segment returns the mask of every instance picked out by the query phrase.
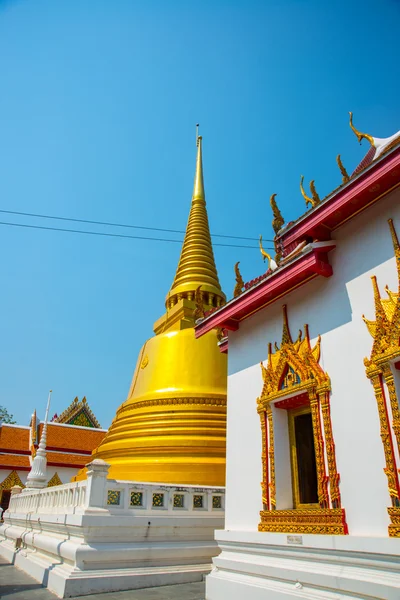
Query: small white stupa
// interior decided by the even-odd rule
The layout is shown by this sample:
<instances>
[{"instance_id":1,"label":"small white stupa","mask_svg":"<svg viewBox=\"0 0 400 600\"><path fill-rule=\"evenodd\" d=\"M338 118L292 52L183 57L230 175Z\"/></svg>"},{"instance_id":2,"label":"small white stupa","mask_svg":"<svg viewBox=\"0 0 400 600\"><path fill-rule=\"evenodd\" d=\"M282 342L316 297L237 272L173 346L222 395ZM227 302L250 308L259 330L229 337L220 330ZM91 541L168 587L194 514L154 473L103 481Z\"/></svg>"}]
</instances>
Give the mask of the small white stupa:
<instances>
[{"instance_id":1,"label":"small white stupa","mask_svg":"<svg viewBox=\"0 0 400 600\"><path fill-rule=\"evenodd\" d=\"M27 477L27 482L25 490L33 489L40 489L45 487L47 482L47 457L46 450L48 417L52 390L50 390L48 398L43 429L38 449L36 454L33 460L31 469Z\"/></svg>"}]
</instances>

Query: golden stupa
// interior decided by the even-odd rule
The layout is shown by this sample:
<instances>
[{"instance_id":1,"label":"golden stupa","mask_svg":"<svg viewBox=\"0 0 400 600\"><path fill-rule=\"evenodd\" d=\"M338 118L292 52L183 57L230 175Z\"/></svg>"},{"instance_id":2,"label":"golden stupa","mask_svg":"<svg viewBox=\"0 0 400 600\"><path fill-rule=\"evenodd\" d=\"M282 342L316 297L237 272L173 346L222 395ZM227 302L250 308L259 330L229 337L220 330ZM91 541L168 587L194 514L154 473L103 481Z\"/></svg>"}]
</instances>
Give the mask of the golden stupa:
<instances>
[{"instance_id":1,"label":"golden stupa","mask_svg":"<svg viewBox=\"0 0 400 600\"><path fill-rule=\"evenodd\" d=\"M107 434L100 446L93 453L93 458L101 458L110 464L109 477L117 479L153 482L211 485L225 485L226 402L227 358L218 350L217 333L213 331L196 340L194 330L196 302L195 297L200 295L205 309L220 306L226 301L219 282L213 253L205 201L202 159L202 139L198 136L196 169L190 213L178 267L172 286L166 298L166 312L154 325L155 336L149 339L141 349L127 399L119 408ZM78 478L86 476L81 472Z\"/></svg>"}]
</instances>

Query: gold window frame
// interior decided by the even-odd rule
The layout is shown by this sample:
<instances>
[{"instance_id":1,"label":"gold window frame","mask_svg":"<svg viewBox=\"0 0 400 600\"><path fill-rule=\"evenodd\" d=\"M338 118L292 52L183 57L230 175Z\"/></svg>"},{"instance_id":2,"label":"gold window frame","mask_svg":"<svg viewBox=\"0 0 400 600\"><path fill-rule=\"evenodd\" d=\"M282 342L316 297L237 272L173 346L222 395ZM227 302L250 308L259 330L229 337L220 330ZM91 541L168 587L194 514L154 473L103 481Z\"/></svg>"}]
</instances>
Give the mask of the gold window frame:
<instances>
[{"instance_id":1,"label":"gold window frame","mask_svg":"<svg viewBox=\"0 0 400 600\"><path fill-rule=\"evenodd\" d=\"M261 484L264 509L260 513L259 531L272 532L334 534L348 534L344 508L341 507L340 489L339 491L340 476L337 471L335 451L330 412L330 379L319 364L321 338L319 337L315 346L311 347L307 324L300 333L296 341L292 341L287 318L286 304L283 308L283 334L280 348L275 344L275 353L269 343L267 367L261 364L263 383L261 396L257 400L257 410L260 416L262 436L262 454L263 480ZM273 413L271 406L278 401L288 400L294 396L294 391L299 395L306 393L312 418L318 486L318 505L306 506L284 510L276 508L275 461ZM285 379L285 374L290 366L298 377ZM325 464L329 467L327 474Z\"/></svg>"},{"instance_id":2,"label":"gold window frame","mask_svg":"<svg viewBox=\"0 0 400 600\"><path fill-rule=\"evenodd\" d=\"M394 448L396 443L400 455L400 413L398 396L392 370L392 365L400 361L400 247L398 237L392 219L388 220L395 255L398 283L398 292L393 292L386 286L387 298L382 298L380 292L376 276L371 277L372 281L375 307L375 320L371 321L362 316L374 341L370 357L364 359L366 374L372 384L379 414L380 434L382 441L385 459L385 466L384 470L388 480L388 491L392 506L387 509L391 522L388 528L389 537L400 537L400 484L397 463ZM385 383L390 398L386 398ZM389 408L392 414L392 423L390 423Z\"/></svg>"}]
</instances>

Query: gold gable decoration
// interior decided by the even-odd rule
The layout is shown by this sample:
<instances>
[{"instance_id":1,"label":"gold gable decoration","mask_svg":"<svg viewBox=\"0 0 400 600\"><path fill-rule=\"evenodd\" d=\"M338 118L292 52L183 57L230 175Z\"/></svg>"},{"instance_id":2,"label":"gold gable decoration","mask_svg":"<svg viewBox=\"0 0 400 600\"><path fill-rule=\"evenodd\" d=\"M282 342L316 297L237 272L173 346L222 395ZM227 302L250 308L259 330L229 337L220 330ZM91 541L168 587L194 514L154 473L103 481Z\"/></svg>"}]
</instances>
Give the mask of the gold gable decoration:
<instances>
[{"instance_id":1,"label":"gold gable decoration","mask_svg":"<svg viewBox=\"0 0 400 600\"><path fill-rule=\"evenodd\" d=\"M276 343L274 353L269 343L267 366L261 365L263 384L261 396L257 400L257 410L260 416L262 433L262 446L263 482L261 483L264 509L260 514L259 531L294 533L343 534L348 533L344 510L341 506L341 500L339 487L340 477L337 471L335 451L330 412L330 378L319 364L321 337L312 348L310 341L308 326L304 325L304 333L300 330L297 339L293 342L288 323L286 304L283 308L283 330L280 348ZM318 507L281 510L276 509L275 463L273 403L293 398L294 392L298 392L298 396L306 395L310 408L312 422L317 473L318 495ZM328 474L326 473L325 456L328 467Z\"/></svg>"},{"instance_id":2,"label":"gold gable decoration","mask_svg":"<svg viewBox=\"0 0 400 600\"><path fill-rule=\"evenodd\" d=\"M62 485L62 482L57 472L56 472L49 481L47 485L47 487L51 487L55 486Z\"/></svg>"},{"instance_id":3,"label":"gold gable decoration","mask_svg":"<svg viewBox=\"0 0 400 600\"><path fill-rule=\"evenodd\" d=\"M23 488L25 488L25 486L22 482L18 474L14 469L3 481L0 485L0 491L6 490L10 490L12 487L17 485Z\"/></svg>"},{"instance_id":4,"label":"gold gable decoration","mask_svg":"<svg viewBox=\"0 0 400 600\"><path fill-rule=\"evenodd\" d=\"M398 280L398 292L394 292L385 287L387 298L382 298L380 292L376 276L372 277L375 308L375 320L371 321L363 317L369 332L373 339L373 343L370 358L364 358L367 376L372 383L377 403L380 422L380 433L383 445L385 457L385 466L384 471L388 480L388 489L392 506L388 510L391 521L389 528L389 535L393 537L400 537L400 488L397 464L393 446L393 433L400 453L400 415L398 398L392 368L392 364L400 361L400 247L398 238L392 219L388 219L394 250ZM389 403L393 422L390 424L389 407L386 399L385 384L389 395Z\"/></svg>"},{"instance_id":5,"label":"gold gable decoration","mask_svg":"<svg viewBox=\"0 0 400 600\"><path fill-rule=\"evenodd\" d=\"M304 325L305 333L303 340L303 331L299 331L298 338L293 342L289 330L286 304L283 308L283 327L282 340L280 349L275 343L275 353L272 352L272 345L269 343L267 368L261 363L263 382L262 394L259 400L269 401L277 399L288 394L290 387L299 391L306 390L311 386L324 385L330 390L330 381L328 376L319 365L321 337L319 337L313 349L311 348L309 337L308 326Z\"/></svg>"},{"instance_id":6,"label":"gold gable decoration","mask_svg":"<svg viewBox=\"0 0 400 600\"><path fill-rule=\"evenodd\" d=\"M69 424L79 426L98 428L102 428L89 406L85 396L80 402L77 396L71 404L66 410L62 412L60 416L55 418L52 422Z\"/></svg>"}]
</instances>

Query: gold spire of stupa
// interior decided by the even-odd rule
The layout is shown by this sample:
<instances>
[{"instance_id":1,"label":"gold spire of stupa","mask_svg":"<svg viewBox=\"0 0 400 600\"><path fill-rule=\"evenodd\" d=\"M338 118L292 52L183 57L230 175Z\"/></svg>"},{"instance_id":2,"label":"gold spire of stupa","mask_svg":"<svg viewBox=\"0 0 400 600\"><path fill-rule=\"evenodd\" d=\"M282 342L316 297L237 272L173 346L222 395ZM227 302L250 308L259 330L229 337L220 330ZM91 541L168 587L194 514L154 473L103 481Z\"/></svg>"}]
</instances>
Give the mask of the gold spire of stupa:
<instances>
[{"instance_id":1,"label":"gold spire of stupa","mask_svg":"<svg viewBox=\"0 0 400 600\"><path fill-rule=\"evenodd\" d=\"M209 294L205 298L207 304L211 306L219 306L225 298L220 286L212 246L206 207L202 158L202 137L198 136L197 141L197 157L191 208L180 258L174 280L166 301L167 308L173 306L179 298L186 298L191 300L196 289L201 285L201 291L205 294Z\"/></svg>"},{"instance_id":2,"label":"gold spire of stupa","mask_svg":"<svg viewBox=\"0 0 400 600\"><path fill-rule=\"evenodd\" d=\"M197 160L193 194L188 224L176 275L166 302L167 311L154 325L155 336L149 339L141 349L127 399L120 407L103 442L93 453L93 458L101 458L111 465L109 476L116 479L198 485L225 485L225 472L226 398L227 365L226 355L219 353L217 331L212 331L196 340L194 330L196 305L194 296L200 294L205 309L221 305L225 298L220 286L213 253L206 209L203 176L201 138L197 138ZM76 479L85 478L85 472L81 470Z\"/></svg>"}]
</instances>

